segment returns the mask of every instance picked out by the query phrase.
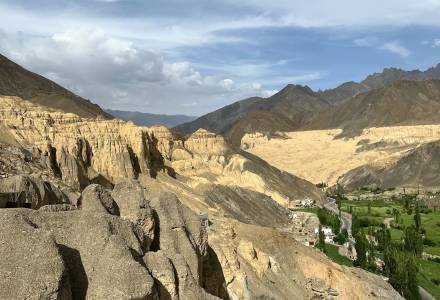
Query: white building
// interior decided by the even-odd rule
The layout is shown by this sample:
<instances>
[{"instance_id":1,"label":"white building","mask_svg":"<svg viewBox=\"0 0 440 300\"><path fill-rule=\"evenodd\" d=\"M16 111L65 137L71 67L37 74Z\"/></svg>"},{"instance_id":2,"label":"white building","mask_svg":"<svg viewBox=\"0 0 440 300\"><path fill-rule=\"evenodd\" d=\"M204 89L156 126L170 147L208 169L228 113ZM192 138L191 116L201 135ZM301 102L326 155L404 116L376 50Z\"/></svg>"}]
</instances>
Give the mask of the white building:
<instances>
[{"instance_id":1,"label":"white building","mask_svg":"<svg viewBox=\"0 0 440 300\"><path fill-rule=\"evenodd\" d=\"M325 238L325 242L328 243L334 243L333 240L333 239L335 236L333 232L331 227L324 226L323 228L322 226L322 230L324 234ZM319 235L319 228L315 228L315 234Z\"/></svg>"},{"instance_id":2,"label":"white building","mask_svg":"<svg viewBox=\"0 0 440 300\"><path fill-rule=\"evenodd\" d=\"M314 203L314 201L313 200L309 198L304 198L306 199L301 200L300 205L301 203L301 206L305 208L309 208L313 207Z\"/></svg>"}]
</instances>

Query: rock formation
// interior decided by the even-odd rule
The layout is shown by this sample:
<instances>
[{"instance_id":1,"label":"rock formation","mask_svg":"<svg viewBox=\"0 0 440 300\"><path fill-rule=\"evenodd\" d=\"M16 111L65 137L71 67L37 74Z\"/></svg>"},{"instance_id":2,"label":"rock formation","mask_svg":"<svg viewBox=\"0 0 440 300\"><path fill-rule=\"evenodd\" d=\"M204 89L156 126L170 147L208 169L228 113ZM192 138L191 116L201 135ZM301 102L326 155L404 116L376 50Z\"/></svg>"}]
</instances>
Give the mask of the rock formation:
<instances>
[{"instance_id":1,"label":"rock formation","mask_svg":"<svg viewBox=\"0 0 440 300\"><path fill-rule=\"evenodd\" d=\"M122 188L128 197L118 196L118 202L133 201L129 196L137 194L138 204L138 215L137 222L131 222L124 208L122 215L127 217L119 218L119 207L108 192L98 185L90 185L83 191L78 209L56 205L45 206L36 211L25 209L6 209L0 211L0 218L3 225L0 231L2 261L0 271L0 296L4 299L134 299L217 299L203 290L202 285L204 281L203 266L206 260L208 246L207 241L206 218L201 218L180 203L173 194L156 194L147 199L143 197L144 191L139 187L132 189L136 185L130 184ZM35 281L33 277L38 274L48 274L40 280ZM12 252L11 247L20 250ZM121 186L115 192L121 191Z\"/></svg>"},{"instance_id":2,"label":"rock formation","mask_svg":"<svg viewBox=\"0 0 440 300\"><path fill-rule=\"evenodd\" d=\"M222 137L203 130L198 131L184 141L175 138L171 132L164 127L140 127L118 120L106 120L84 119L72 114L68 114L37 106L15 97L1 97L2 107L0 111L0 121L3 131L14 138L14 142L25 147L34 147L46 161L46 165L52 169L54 173L58 173L64 182L77 189L81 189L91 183L97 183L110 187L114 184L127 179L135 179L141 176L154 177L161 171L173 176L177 173L184 176L199 177L209 173L210 177L214 176L217 183L238 185L266 194L285 205L292 199L309 196L318 200L322 196L312 185L291 175L281 173L277 170L243 153L238 153L230 148ZM269 185L269 180L275 181Z\"/></svg>"}]
</instances>

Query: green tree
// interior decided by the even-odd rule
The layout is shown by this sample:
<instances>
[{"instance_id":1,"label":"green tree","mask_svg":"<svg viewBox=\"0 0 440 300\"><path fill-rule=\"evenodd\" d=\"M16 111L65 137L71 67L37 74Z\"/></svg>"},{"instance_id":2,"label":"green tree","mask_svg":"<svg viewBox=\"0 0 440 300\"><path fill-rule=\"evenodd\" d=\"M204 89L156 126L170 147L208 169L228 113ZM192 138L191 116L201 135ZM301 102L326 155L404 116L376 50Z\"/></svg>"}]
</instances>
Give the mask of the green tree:
<instances>
[{"instance_id":1,"label":"green tree","mask_svg":"<svg viewBox=\"0 0 440 300\"><path fill-rule=\"evenodd\" d=\"M380 229L375 232L375 237L377 241L377 250L382 252L383 251L385 250L387 246L391 244L391 234L389 229L384 226L386 225L382 224L380 228Z\"/></svg>"},{"instance_id":2,"label":"green tree","mask_svg":"<svg viewBox=\"0 0 440 300\"><path fill-rule=\"evenodd\" d=\"M357 257L355 261L354 260L354 265L362 268L366 268L367 266L367 255L368 241L362 229L355 235L356 244L355 242L355 248Z\"/></svg>"},{"instance_id":3,"label":"green tree","mask_svg":"<svg viewBox=\"0 0 440 300\"><path fill-rule=\"evenodd\" d=\"M423 239L421 235L419 234L414 226L410 226L405 229L404 234L404 249L420 257L422 255L423 249Z\"/></svg>"},{"instance_id":4,"label":"green tree","mask_svg":"<svg viewBox=\"0 0 440 300\"><path fill-rule=\"evenodd\" d=\"M322 230L322 226L320 223L319 228L318 235L318 239L317 248L324 252L325 252L325 236L323 231Z\"/></svg>"},{"instance_id":5,"label":"green tree","mask_svg":"<svg viewBox=\"0 0 440 300\"><path fill-rule=\"evenodd\" d=\"M421 219L419 207L418 202L416 202L414 218L415 229L416 227L417 232L420 232L421 230Z\"/></svg>"},{"instance_id":6,"label":"green tree","mask_svg":"<svg viewBox=\"0 0 440 300\"><path fill-rule=\"evenodd\" d=\"M393 214L396 225L397 224L399 223L400 213L400 211L398 209L394 208L393 209Z\"/></svg>"},{"instance_id":7,"label":"green tree","mask_svg":"<svg viewBox=\"0 0 440 300\"><path fill-rule=\"evenodd\" d=\"M359 219L357 215L355 214L353 214L352 217L352 222L351 227L352 235L355 236L356 236L360 229L361 228Z\"/></svg>"},{"instance_id":8,"label":"green tree","mask_svg":"<svg viewBox=\"0 0 440 300\"><path fill-rule=\"evenodd\" d=\"M418 269L414 255L408 252L400 251L398 245L389 245L384 252L384 273L389 278L389 282L405 299L412 300L419 300L420 296L418 290L418 284L417 277Z\"/></svg>"}]
</instances>

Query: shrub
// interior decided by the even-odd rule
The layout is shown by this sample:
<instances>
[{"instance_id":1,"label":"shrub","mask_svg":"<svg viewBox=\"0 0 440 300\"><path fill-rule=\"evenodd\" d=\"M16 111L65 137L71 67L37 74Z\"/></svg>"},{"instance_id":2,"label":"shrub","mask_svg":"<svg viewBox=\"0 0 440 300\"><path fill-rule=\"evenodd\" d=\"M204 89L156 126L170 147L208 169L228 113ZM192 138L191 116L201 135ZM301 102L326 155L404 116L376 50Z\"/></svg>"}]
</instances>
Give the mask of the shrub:
<instances>
[{"instance_id":1,"label":"shrub","mask_svg":"<svg viewBox=\"0 0 440 300\"><path fill-rule=\"evenodd\" d=\"M440 279L436 278L432 278L431 281L436 285L440 285Z\"/></svg>"},{"instance_id":2,"label":"shrub","mask_svg":"<svg viewBox=\"0 0 440 300\"><path fill-rule=\"evenodd\" d=\"M440 263L440 257L429 257L428 260L433 262Z\"/></svg>"},{"instance_id":3,"label":"shrub","mask_svg":"<svg viewBox=\"0 0 440 300\"><path fill-rule=\"evenodd\" d=\"M322 208L318 208L317 215L319 219L320 223L326 226L330 226L335 234L338 234L340 231L341 224L339 219L338 216Z\"/></svg>"},{"instance_id":4,"label":"shrub","mask_svg":"<svg viewBox=\"0 0 440 300\"><path fill-rule=\"evenodd\" d=\"M426 237L425 237L423 241L423 244L427 246L432 246L432 247L436 246L436 243L432 240Z\"/></svg>"},{"instance_id":5,"label":"shrub","mask_svg":"<svg viewBox=\"0 0 440 300\"><path fill-rule=\"evenodd\" d=\"M380 222L374 219L363 217L365 218L359 218L359 223L360 227L368 227L375 226L379 227L380 226Z\"/></svg>"},{"instance_id":6,"label":"shrub","mask_svg":"<svg viewBox=\"0 0 440 300\"><path fill-rule=\"evenodd\" d=\"M425 208L421 208L423 209L420 209L420 213L427 214L432 213L432 209Z\"/></svg>"}]
</instances>

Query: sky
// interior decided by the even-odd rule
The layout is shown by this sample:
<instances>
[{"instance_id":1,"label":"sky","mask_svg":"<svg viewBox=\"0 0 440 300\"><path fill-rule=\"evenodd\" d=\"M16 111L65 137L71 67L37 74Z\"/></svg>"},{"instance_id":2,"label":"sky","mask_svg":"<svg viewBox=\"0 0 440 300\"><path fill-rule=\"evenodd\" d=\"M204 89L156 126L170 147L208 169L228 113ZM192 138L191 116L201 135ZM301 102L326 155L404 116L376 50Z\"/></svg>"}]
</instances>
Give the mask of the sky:
<instances>
[{"instance_id":1,"label":"sky","mask_svg":"<svg viewBox=\"0 0 440 300\"><path fill-rule=\"evenodd\" d=\"M160 0L0 0L0 53L29 69L53 80L105 108L167 114L201 115L241 99L253 96L269 97L290 83L310 86L313 90L333 88L346 81L360 81L368 75L388 67L423 70L440 63L440 0L308 0Z\"/></svg>"}]
</instances>

